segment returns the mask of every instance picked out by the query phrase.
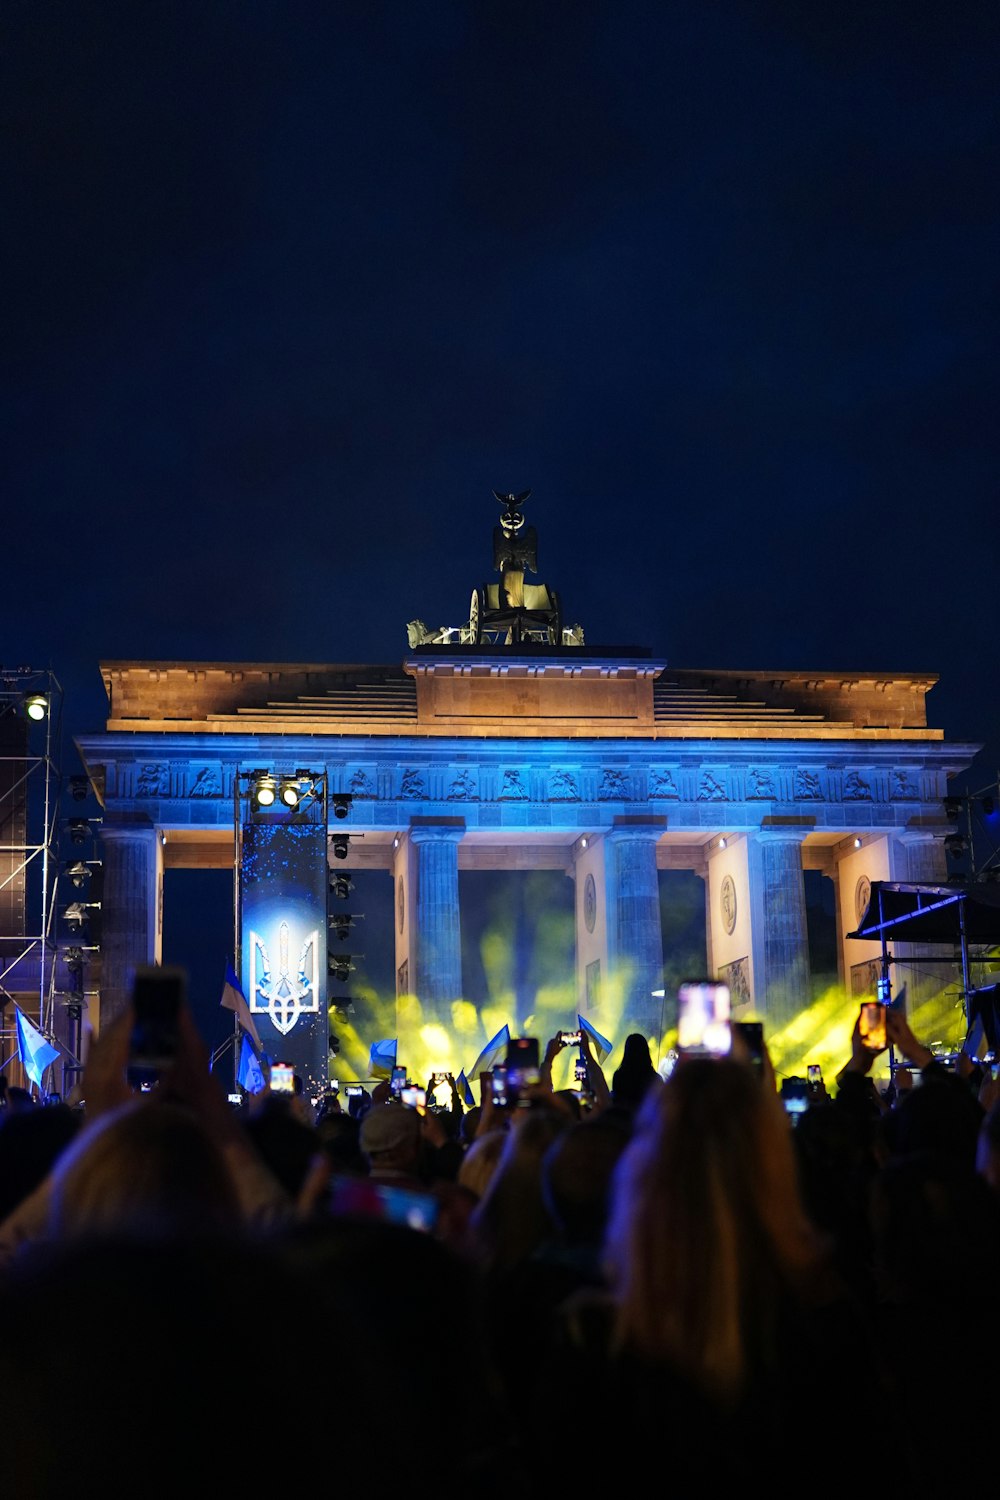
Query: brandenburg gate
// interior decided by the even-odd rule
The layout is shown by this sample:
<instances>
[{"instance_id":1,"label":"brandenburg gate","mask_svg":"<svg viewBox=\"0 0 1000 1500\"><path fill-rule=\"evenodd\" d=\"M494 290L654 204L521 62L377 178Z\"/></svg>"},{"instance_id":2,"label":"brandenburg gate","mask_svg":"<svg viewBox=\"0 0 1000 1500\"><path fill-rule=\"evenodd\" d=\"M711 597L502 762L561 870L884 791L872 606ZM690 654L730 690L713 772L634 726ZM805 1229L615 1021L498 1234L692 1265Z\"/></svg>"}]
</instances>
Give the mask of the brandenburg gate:
<instances>
[{"instance_id":1,"label":"brandenburg gate","mask_svg":"<svg viewBox=\"0 0 1000 1500\"><path fill-rule=\"evenodd\" d=\"M563 870L575 884L575 962L578 1009L600 1029L603 997L613 985L622 999L617 1040L633 1029L659 1040L662 949L658 870L693 870L704 880L708 971L730 983L737 1014L752 1011L777 1030L811 1001L803 871L818 870L835 883L840 979L857 993L866 989L879 946L850 939L873 881L944 882L947 779L969 766L977 746L947 743L927 722L925 700L933 675L676 669L645 651L589 649L578 627L564 628L554 592L522 582L534 543L517 556L516 496L498 497L516 523L494 533L494 561L501 583L475 591L469 626L432 633L414 621L403 662L387 666L109 661L101 665L110 707L105 732L81 737L77 744L104 808L102 1019L125 1005L133 968L160 956L163 867L235 866L240 881L241 809L258 780L303 777L324 785L318 892L338 872L376 868L394 882L393 919L397 994L410 993L445 1026L462 991L459 874L465 870ZM316 949L298 977L326 1022L326 912L316 913ZM301 960L307 943L292 934L293 960ZM244 932L243 965L256 962ZM273 994L276 938L269 945ZM390 935L365 932L367 947Z\"/></svg>"}]
</instances>

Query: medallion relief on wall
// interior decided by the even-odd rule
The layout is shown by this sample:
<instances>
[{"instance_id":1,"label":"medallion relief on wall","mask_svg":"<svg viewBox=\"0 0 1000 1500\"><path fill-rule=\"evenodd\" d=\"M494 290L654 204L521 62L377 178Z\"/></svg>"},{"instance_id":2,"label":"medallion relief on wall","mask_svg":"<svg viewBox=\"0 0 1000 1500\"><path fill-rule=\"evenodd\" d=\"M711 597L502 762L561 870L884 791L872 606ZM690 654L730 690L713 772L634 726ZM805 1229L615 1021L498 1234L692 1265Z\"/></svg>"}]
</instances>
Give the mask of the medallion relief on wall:
<instances>
[{"instance_id":1,"label":"medallion relief on wall","mask_svg":"<svg viewBox=\"0 0 1000 1500\"><path fill-rule=\"evenodd\" d=\"M588 933L593 933L596 920L596 886L594 877L592 873L587 873L584 889L584 921Z\"/></svg>"},{"instance_id":2,"label":"medallion relief on wall","mask_svg":"<svg viewBox=\"0 0 1000 1500\"><path fill-rule=\"evenodd\" d=\"M732 935L735 929L737 917L737 898L735 884L731 876L727 874L723 879L720 890L720 912L724 930L727 935Z\"/></svg>"}]
</instances>

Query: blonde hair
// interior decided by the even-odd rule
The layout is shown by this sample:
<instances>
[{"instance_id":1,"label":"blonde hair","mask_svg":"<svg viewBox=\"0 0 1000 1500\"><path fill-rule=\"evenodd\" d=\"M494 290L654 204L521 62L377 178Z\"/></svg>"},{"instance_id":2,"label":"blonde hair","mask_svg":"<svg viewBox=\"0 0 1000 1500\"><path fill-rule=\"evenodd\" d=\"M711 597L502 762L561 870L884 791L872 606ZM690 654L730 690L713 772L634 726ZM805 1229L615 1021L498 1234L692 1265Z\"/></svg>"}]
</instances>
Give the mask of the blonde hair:
<instances>
[{"instance_id":1,"label":"blonde hair","mask_svg":"<svg viewBox=\"0 0 1000 1500\"><path fill-rule=\"evenodd\" d=\"M178 1105L144 1102L127 1104L87 1126L60 1161L53 1176L50 1227L60 1237L124 1232L145 1234L222 1232L239 1224L240 1214L236 1192L221 1152L196 1119Z\"/></svg>"},{"instance_id":2,"label":"blonde hair","mask_svg":"<svg viewBox=\"0 0 1000 1500\"><path fill-rule=\"evenodd\" d=\"M615 1296L614 1346L650 1359L667 1360L712 1396L735 1397L744 1386L751 1362L774 1354L781 1297L819 1264L819 1241L800 1203L790 1130L778 1099L745 1064L736 1061L688 1059L677 1068L665 1088L650 1093L638 1117L635 1135L616 1171L606 1248L607 1265Z\"/></svg>"}]
</instances>

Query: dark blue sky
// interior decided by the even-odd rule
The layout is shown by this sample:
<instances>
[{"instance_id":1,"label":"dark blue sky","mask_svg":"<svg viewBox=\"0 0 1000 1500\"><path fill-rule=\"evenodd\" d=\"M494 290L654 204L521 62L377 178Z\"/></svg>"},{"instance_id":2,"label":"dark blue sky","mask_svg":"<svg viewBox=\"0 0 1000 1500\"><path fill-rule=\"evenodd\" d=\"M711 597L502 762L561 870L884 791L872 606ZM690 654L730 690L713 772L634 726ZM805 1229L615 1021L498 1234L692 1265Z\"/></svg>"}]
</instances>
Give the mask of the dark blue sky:
<instances>
[{"instance_id":1,"label":"dark blue sky","mask_svg":"<svg viewBox=\"0 0 1000 1500\"><path fill-rule=\"evenodd\" d=\"M540 532L540 569L593 644L645 643L676 666L939 671L930 717L956 739L988 740L981 781L1000 763L1000 686L997 667L998 234L1000 10L987 4L504 2L64 4L10 0L0 86L5 132L4 617L0 660L53 666L65 683L72 731L101 722L100 658L399 661L408 619L460 624L473 586L491 578L492 488L535 488L527 513Z\"/></svg>"}]
</instances>

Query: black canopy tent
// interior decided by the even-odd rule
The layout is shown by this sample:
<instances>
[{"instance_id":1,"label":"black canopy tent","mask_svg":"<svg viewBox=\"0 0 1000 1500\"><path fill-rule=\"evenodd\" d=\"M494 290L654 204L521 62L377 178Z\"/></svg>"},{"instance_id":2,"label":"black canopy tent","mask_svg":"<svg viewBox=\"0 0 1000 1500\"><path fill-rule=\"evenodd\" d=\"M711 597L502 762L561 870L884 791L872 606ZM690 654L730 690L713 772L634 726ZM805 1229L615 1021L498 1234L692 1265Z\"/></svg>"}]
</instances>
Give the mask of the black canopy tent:
<instances>
[{"instance_id":1,"label":"black canopy tent","mask_svg":"<svg viewBox=\"0 0 1000 1500\"><path fill-rule=\"evenodd\" d=\"M977 882L961 886L922 885L891 882L873 882L866 911L856 930L847 935L852 939L881 941L882 950L882 974L887 979L890 960L886 944L890 935L904 942L946 945L960 951L966 1018L971 1024L977 1010L973 997L988 994L972 988L969 964L969 946L1000 946L1000 884ZM991 997L996 991L996 985L988 987Z\"/></svg>"}]
</instances>

